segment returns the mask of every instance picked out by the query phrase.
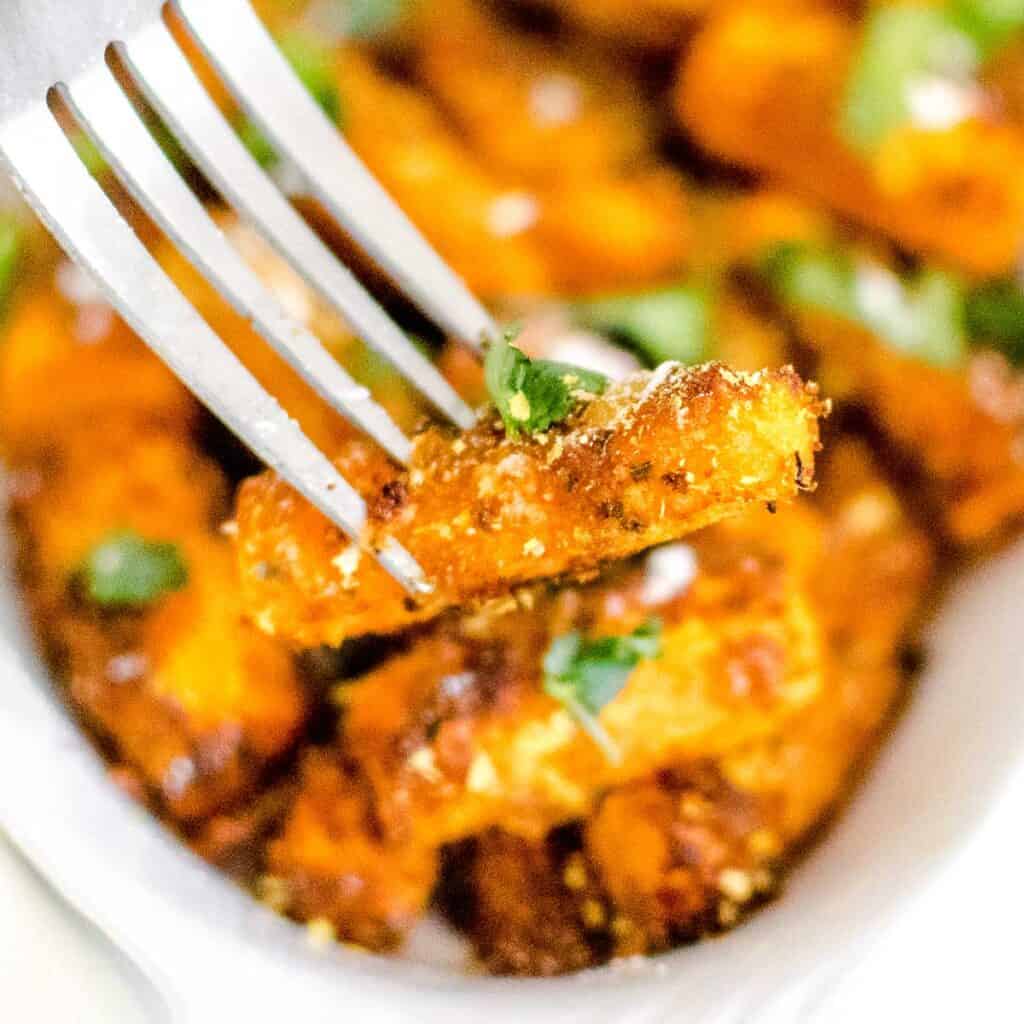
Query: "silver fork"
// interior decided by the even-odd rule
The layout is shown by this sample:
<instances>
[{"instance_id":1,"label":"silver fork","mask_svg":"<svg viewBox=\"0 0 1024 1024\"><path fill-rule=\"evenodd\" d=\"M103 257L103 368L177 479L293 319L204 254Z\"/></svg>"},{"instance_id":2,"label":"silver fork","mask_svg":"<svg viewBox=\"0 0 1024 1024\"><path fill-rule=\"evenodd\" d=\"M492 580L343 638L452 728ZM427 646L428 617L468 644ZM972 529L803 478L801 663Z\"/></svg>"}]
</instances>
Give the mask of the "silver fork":
<instances>
[{"instance_id":1,"label":"silver fork","mask_svg":"<svg viewBox=\"0 0 1024 1024\"><path fill-rule=\"evenodd\" d=\"M367 390L348 376L307 329L289 317L222 234L149 132L108 63L115 55L145 98L220 194L272 244L370 347L381 353L442 414L463 429L474 422L473 412L303 220L251 156L194 74L165 22L166 7L175 10L241 104L341 225L440 328L474 347L496 330L490 317L376 182L303 87L246 0L0 0L0 158L31 205L70 255L90 272L118 312L199 399L259 456L357 542L362 544L367 507L361 497L220 340L167 277L82 164L51 110L54 93L65 102L137 202L221 293L324 399L383 446L398 462L407 462L411 444ZM412 594L431 590L419 565L396 541L372 554Z\"/></svg>"}]
</instances>

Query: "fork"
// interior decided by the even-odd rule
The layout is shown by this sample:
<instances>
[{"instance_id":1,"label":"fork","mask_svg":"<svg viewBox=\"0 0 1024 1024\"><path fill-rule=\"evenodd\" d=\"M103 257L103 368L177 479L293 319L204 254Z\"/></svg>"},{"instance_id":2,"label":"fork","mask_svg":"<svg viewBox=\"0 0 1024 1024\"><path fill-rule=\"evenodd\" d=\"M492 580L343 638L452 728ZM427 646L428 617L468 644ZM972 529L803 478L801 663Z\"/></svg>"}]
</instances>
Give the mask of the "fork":
<instances>
[{"instance_id":1,"label":"fork","mask_svg":"<svg viewBox=\"0 0 1024 1024\"><path fill-rule=\"evenodd\" d=\"M383 355L442 415L461 428L472 426L475 414L309 226L255 161L196 76L165 20L174 11L246 112L299 172L333 217L435 324L475 349L496 332L493 320L369 173L302 85L247 0L0 0L0 159L29 203L72 258L89 272L120 315L213 414L356 543L365 547L366 504L353 487L214 333L157 263L84 166L53 112L56 101L66 105L137 203L221 294L330 405L377 441L397 462L407 463L412 445L368 391L349 376L305 327L291 319L227 240L151 134L111 65L116 62L220 195L279 252L371 348ZM407 550L391 540L370 553L411 594L430 592L431 584Z\"/></svg>"}]
</instances>

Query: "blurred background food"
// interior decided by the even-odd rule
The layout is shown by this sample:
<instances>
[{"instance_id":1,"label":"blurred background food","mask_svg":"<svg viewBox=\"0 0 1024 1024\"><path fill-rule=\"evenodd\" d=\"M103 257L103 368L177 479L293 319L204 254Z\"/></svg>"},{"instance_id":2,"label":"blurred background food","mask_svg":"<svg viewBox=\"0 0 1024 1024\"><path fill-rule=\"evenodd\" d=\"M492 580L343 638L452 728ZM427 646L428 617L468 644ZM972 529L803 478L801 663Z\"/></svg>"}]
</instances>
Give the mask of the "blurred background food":
<instances>
[{"instance_id":1,"label":"blurred background food","mask_svg":"<svg viewBox=\"0 0 1024 1024\"><path fill-rule=\"evenodd\" d=\"M838 0L311 0L260 0L260 12L325 113L438 249L504 322L520 322L523 351L617 377L670 360L752 372L792 364L833 401L811 494L744 514L611 567L593 582L535 586L388 636L332 636L330 648L273 628L265 595L285 588L277 563L244 557L246 518L235 519L235 491L261 468L206 415L10 198L0 204L0 434L27 603L57 680L121 786L206 859L317 936L393 951L427 912L442 912L492 973L555 975L726 930L778 891L788 869L848 792L921 663L917 632L951 573L1012 537L1024 513L1024 296L1014 274L1024 235L1023 8L980 0L855 4ZM134 210L92 146L68 123L80 154L210 323L326 451L348 451L354 436ZM219 199L182 153L167 149L274 293L411 430L426 416L413 395ZM405 305L363 254L328 224L315 199L191 49L190 53L253 153L471 401L488 398L479 364ZM322 559L315 585L342 589L352 567ZM493 517L514 500L513 488L495 498Z\"/></svg>"}]
</instances>

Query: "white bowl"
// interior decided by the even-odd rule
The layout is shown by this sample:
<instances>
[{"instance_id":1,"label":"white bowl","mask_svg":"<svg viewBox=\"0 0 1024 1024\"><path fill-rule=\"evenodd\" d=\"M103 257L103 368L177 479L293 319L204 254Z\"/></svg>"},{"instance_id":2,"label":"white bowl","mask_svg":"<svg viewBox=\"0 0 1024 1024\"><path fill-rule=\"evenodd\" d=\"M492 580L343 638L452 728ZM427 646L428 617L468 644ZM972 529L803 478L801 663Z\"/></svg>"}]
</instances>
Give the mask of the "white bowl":
<instances>
[{"instance_id":1,"label":"white bowl","mask_svg":"<svg viewBox=\"0 0 1024 1024\"><path fill-rule=\"evenodd\" d=\"M101 764L55 696L21 619L6 551L0 557L0 824L55 887L136 962L168 1002L169 1018L177 1022L245 1018L257 1022L416 1021L458 1024L517 1022L678 1023L749 1020L790 997L796 987L820 986L846 969L857 951L976 828L1007 781L1024 736L1024 702L1020 698L1024 645L1019 603L1024 587L1024 542L974 571L951 594L929 635L929 664L912 701L850 808L793 876L782 898L731 934L659 958L625 962L565 979L524 981L467 977L445 963L445 943L417 942L414 957L386 959L341 948L311 949L304 931L274 917L195 858L104 779Z\"/></svg>"}]
</instances>

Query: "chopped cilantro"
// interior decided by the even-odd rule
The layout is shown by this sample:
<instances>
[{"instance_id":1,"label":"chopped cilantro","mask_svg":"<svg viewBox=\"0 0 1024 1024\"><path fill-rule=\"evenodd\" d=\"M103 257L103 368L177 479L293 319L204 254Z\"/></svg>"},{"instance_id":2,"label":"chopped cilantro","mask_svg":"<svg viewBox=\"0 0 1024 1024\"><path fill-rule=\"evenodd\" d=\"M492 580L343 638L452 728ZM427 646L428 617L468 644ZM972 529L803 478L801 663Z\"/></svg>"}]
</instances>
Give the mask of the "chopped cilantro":
<instances>
[{"instance_id":1,"label":"chopped cilantro","mask_svg":"<svg viewBox=\"0 0 1024 1024\"><path fill-rule=\"evenodd\" d=\"M86 592L90 599L103 607L141 607L149 604L165 594L182 588L188 580L188 571L177 546L173 544L149 541L131 531L118 531L109 535L95 546L86 557L81 570Z\"/></svg>"},{"instance_id":2,"label":"chopped cilantro","mask_svg":"<svg viewBox=\"0 0 1024 1024\"><path fill-rule=\"evenodd\" d=\"M983 60L987 60L1006 44L1013 35L1024 29L1024 0L951 0L949 8L952 19L975 43Z\"/></svg>"},{"instance_id":3,"label":"chopped cilantro","mask_svg":"<svg viewBox=\"0 0 1024 1024\"><path fill-rule=\"evenodd\" d=\"M771 250L759 268L784 304L818 310L861 324L895 349L934 365L948 366L960 364L966 352L964 288L956 276L936 269L926 269L912 279L902 278L886 268L866 261L856 262L844 249L822 248L800 243L782 243Z\"/></svg>"},{"instance_id":4,"label":"chopped cilantro","mask_svg":"<svg viewBox=\"0 0 1024 1024\"><path fill-rule=\"evenodd\" d=\"M677 361L689 364L701 363L708 358L711 341L712 298L708 289L700 285L680 284L675 286L637 293L607 296L577 303L575 310L578 319L588 327L610 335L636 351L652 366L666 361Z\"/></svg>"},{"instance_id":5,"label":"chopped cilantro","mask_svg":"<svg viewBox=\"0 0 1024 1024\"><path fill-rule=\"evenodd\" d=\"M619 751L597 718L601 710L619 694L633 670L642 659L658 657L661 653L661 622L652 618L628 635L608 636L587 641L577 630L557 637L551 644L543 660L544 691L562 704L612 761L620 759Z\"/></svg>"},{"instance_id":6,"label":"chopped cilantro","mask_svg":"<svg viewBox=\"0 0 1024 1024\"><path fill-rule=\"evenodd\" d=\"M1024 291L1014 279L1004 278L986 282L974 288L968 293L966 301L966 324L972 338L992 346L1001 352L1016 365L1024 367Z\"/></svg>"},{"instance_id":7,"label":"chopped cilantro","mask_svg":"<svg viewBox=\"0 0 1024 1024\"><path fill-rule=\"evenodd\" d=\"M346 28L350 36L363 39L371 39L386 33L403 17L410 4L410 0L348 0Z\"/></svg>"},{"instance_id":8,"label":"chopped cilantro","mask_svg":"<svg viewBox=\"0 0 1024 1024\"><path fill-rule=\"evenodd\" d=\"M975 71L981 56L979 46L954 15L945 7L916 4L891 4L874 7L866 18L860 48L854 59L840 113L839 130L846 142L856 150L870 154L898 127L910 119L913 88L921 82L936 77L961 81Z\"/></svg>"},{"instance_id":9,"label":"chopped cilantro","mask_svg":"<svg viewBox=\"0 0 1024 1024\"><path fill-rule=\"evenodd\" d=\"M485 380L489 394L504 423L507 433L514 436L521 431L540 432L565 419L575 406L579 393L601 394L608 383L603 375L567 364L544 360L532 360L513 344L511 335L507 332L489 345L485 360Z\"/></svg>"},{"instance_id":10,"label":"chopped cilantro","mask_svg":"<svg viewBox=\"0 0 1024 1024\"><path fill-rule=\"evenodd\" d=\"M822 309L837 316L856 319L856 307L853 264L846 254L836 249L818 248L798 242L783 242L771 248L761 263L760 270L780 299L791 305Z\"/></svg>"},{"instance_id":11,"label":"chopped cilantro","mask_svg":"<svg viewBox=\"0 0 1024 1024\"><path fill-rule=\"evenodd\" d=\"M333 56L330 46L318 37L308 32L295 30L278 39L279 47L301 81L329 118L339 125L342 120L342 106L334 75ZM239 127L240 138L262 167L272 167L278 160L276 151L259 126L252 119L245 117Z\"/></svg>"},{"instance_id":12,"label":"chopped cilantro","mask_svg":"<svg viewBox=\"0 0 1024 1024\"><path fill-rule=\"evenodd\" d=\"M2 307L13 284L15 274L22 250L22 228L20 222L12 215L0 212L0 307Z\"/></svg>"},{"instance_id":13,"label":"chopped cilantro","mask_svg":"<svg viewBox=\"0 0 1024 1024\"><path fill-rule=\"evenodd\" d=\"M862 320L892 347L935 366L955 366L963 361L967 345L964 324L964 291L962 283L953 275L937 269L926 269L908 282L885 270L868 268L861 273L861 282L858 287L858 304ZM877 302L871 299L871 286L866 283L879 274L886 275Z\"/></svg>"}]
</instances>

